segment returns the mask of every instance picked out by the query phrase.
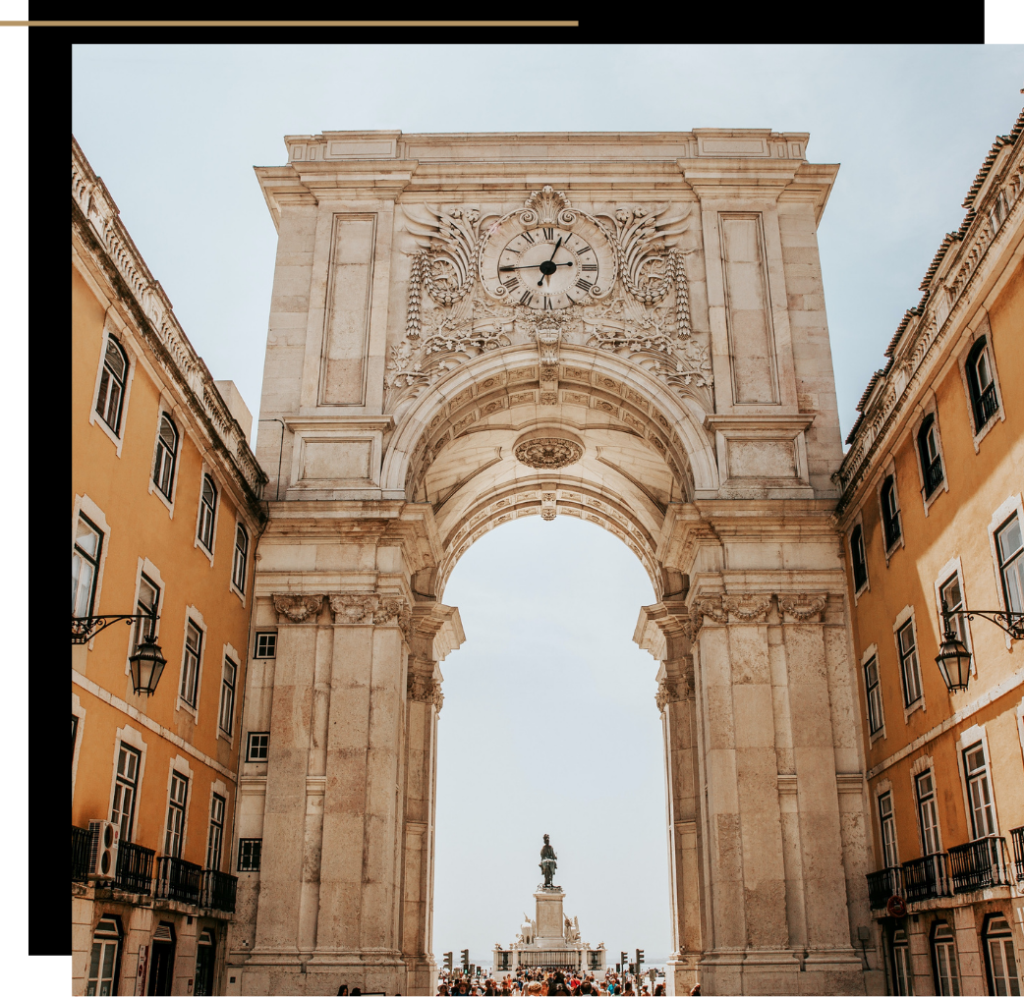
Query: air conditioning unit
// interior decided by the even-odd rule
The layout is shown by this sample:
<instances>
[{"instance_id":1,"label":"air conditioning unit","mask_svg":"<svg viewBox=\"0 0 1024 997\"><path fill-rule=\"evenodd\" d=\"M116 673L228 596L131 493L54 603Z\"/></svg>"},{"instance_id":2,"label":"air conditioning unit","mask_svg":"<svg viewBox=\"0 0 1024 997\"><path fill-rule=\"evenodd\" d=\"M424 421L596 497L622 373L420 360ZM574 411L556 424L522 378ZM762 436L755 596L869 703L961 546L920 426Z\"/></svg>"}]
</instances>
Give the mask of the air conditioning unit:
<instances>
[{"instance_id":1,"label":"air conditioning unit","mask_svg":"<svg viewBox=\"0 0 1024 997\"><path fill-rule=\"evenodd\" d=\"M91 836L89 871L89 877L98 880L112 880L116 877L119 836L119 828L117 824L107 820L96 819L89 822Z\"/></svg>"}]
</instances>

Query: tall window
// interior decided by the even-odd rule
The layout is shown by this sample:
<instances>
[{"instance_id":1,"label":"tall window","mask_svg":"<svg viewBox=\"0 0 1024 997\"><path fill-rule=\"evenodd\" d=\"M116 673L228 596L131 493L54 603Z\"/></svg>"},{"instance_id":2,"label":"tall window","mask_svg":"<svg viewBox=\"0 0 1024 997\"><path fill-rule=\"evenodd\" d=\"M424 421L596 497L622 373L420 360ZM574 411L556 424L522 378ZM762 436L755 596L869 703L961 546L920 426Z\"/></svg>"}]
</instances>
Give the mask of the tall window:
<instances>
[{"instance_id":1,"label":"tall window","mask_svg":"<svg viewBox=\"0 0 1024 997\"><path fill-rule=\"evenodd\" d=\"M877 657L873 656L864 666L866 692L870 733L873 734L880 730L883 724L882 709Z\"/></svg>"},{"instance_id":2,"label":"tall window","mask_svg":"<svg viewBox=\"0 0 1024 997\"><path fill-rule=\"evenodd\" d=\"M117 993L120 957L120 934L118 922L111 917L101 917L94 933L89 965L85 995L111 995Z\"/></svg>"},{"instance_id":3,"label":"tall window","mask_svg":"<svg viewBox=\"0 0 1024 997\"><path fill-rule=\"evenodd\" d=\"M76 537L73 548L72 579L72 614L79 617L92 615L94 596L103 539L103 533L84 516L80 515L76 530Z\"/></svg>"},{"instance_id":4,"label":"tall window","mask_svg":"<svg viewBox=\"0 0 1024 997\"><path fill-rule=\"evenodd\" d=\"M187 625L185 646L183 658L182 677L180 692L181 699L191 707L195 707L197 697L198 675L202 646L202 633L196 625L190 621Z\"/></svg>"},{"instance_id":5,"label":"tall window","mask_svg":"<svg viewBox=\"0 0 1024 997\"><path fill-rule=\"evenodd\" d=\"M213 552L213 545L214 525L217 493L211 477L204 474L202 483L198 529L198 539L207 551Z\"/></svg>"},{"instance_id":6,"label":"tall window","mask_svg":"<svg viewBox=\"0 0 1024 997\"><path fill-rule=\"evenodd\" d=\"M225 658L223 668L219 718L219 725L222 731L230 735L233 729L233 717L235 696L236 666L230 659Z\"/></svg>"},{"instance_id":7,"label":"tall window","mask_svg":"<svg viewBox=\"0 0 1024 997\"><path fill-rule=\"evenodd\" d=\"M245 587L249 538L245 527L239 522L236 529L232 581L238 591L244 593Z\"/></svg>"},{"instance_id":8,"label":"tall window","mask_svg":"<svg viewBox=\"0 0 1024 997\"><path fill-rule=\"evenodd\" d=\"M144 573L140 579L137 607L137 614L153 614L159 602L160 588L149 578ZM133 629L133 646L136 650L145 637L149 635L153 625L149 619L134 622Z\"/></svg>"},{"instance_id":9,"label":"tall window","mask_svg":"<svg viewBox=\"0 0 1024 997\"><path fill-rule=\"evenodd\" d=\"M221 861L225 805L225 798L213 793L211 805L210 825L205 869L219 870Z\"/></svg>"},{"instance_id":10,"label":"tall window","mask_svg":"<svg viewBox=\"0 0 1024 997\"><path fill-rule=\"evenodd\" d=\"M986 927L985 937L991 981L991 993L1007 997L1019 997L1021 992L1017 969L1011 927L1006 917L999 915L991 918Z\"/></svg>"},{"instance_id":11,"label":"tall window","mask_svg":"<svg viewBox=\"0 0 1024 997\"><path fill-rule=\"evenodd\" d=\"M940 585L940 601L948 612L952 614L948 618L950 627L960 640L966 644L967 634L964 618L958 613L963 607L963 597L958 575L954 574Z\"/></svg>"},{"instance_id":12,"label":"tall window","mask_svg":"<svg viewBox=\"0 0 1024 997\"><path fill-rule=\"evenodd\" d=\"M887 551L901 538L901 523L896 498L894 477L890 475L885 479L881 491L882 514L886 546Z\"/></svg>"},{"instance_id":13,"label":"tall window","mask_svg":"<svg viewBox=\"0 0 1024 997\"><path fill-rule=\"evenodd\" d=\"M895 823L894 818L891 792L887 792L879 796L878 801L884 862L886 868L895 868L899 865L896 844Z\"/></svg>"},{"instance_id":14,"label":"tall window","mask_svg":"<svg viewBox=\"0 0 1024 997\"><path fill-rule=\"evenodd\" d=\"M78 718L75 714L72 714L72 763L74 758L74 752L77 740Z\"/></svg>"},{"instance_id":15,"label":"tall window","mask_svg":"<svg viewBox=\"0 0 1024 997\"><path fill-rule=\"evenodd\" d=\"M970 800L973 835L975 839L996 833L996 827L992 793L983 744L979 742L964 750L964 768L968 785L968 796Z\"/></svg>"},{"instance_id":16,"label":"tall window","mask_svg":"<svg viewBox=\"0 0 1024 997\"><path fill-rule=\"evenodd\" d=\"M912 974L910 968L908 939L905 929L897 929L893 935L893 954L895 985L895 992L899 995L913 995L912 982Z\"/></svg>"},{"instance_id":17,"label":"tall window","mask_svg":"<svg viewBox=\"0 0 1024 997\"><path fill-rule=\"evenodd\" d=\"M111 811L111 822L119 826L120 831L119 835L120 841L126 843L131 842L132 836L135 803L137 795L141 756L138 751L121 743L119 750L113 800Z\"/></svg>"},{"instance_id":18,"label":"tall window","mask_svg":"<svg viewBox=\"0 0 1024 997\"><path fill-rule=\"evenodd\" d=\"M976 435L998 411L999 405L992 370L992 362L987 340L983 338L976 341L969 354L965 366L974 419L974 429Z\"/></svg>"},{"instance_id":19,"label":"tall window","mask_svg":"<svg viewBox=\"0 0 1024 997\"><path fill-rule=\"evenodd\" d=\"M850 544L855 586L855 591L859 591L867 583L867 570L862 528L859 524L854 527L850 537Z\"/></svg>"},{"instance_id":20,"label":"tall window","mask_svg":"<svg viewBox=\"0 0 1024 997\"><path fill-rule=\"evenodd\" d=\"M996 533L996 539L999 558L999 566L1005 600L1006 609L1010 612L1019 613L1024 612L1024 548L1020 523L1015 513Z\"/></svg>"},{"instance_id":21,"label":"tall window","mask_svg":"<svg viewBox=\"0 0 1024 997\"><path fill-rule=\"evenodd\" d=\"M939 838L937 807L933 774L930 770L916 777L915 784L924 856L934 855L941 850Z\"/></svg>"},{"instance_id":22,"label":"tall window","mask_svg":"<svg viewBox=\"0 0 1024 997\"><path fill-rule=\"evenodd\" d=\"M917 651L914 637L913 620L908 620L898 631L897 638L903 684L905 706L909 707L922 697L921 681Z\"/></svg>"},{"instance_id":23,"label":"tall window","mask_svg":"<svg viewBox=\"0 0 1024 997\"><path fill-rule=\"evenodd\" d=\"M128 363L126 355L116 339L111 335L108 338L96 407L96 411L112 430L119 435L119 429Z\"/></svg>"},{"instance_id":24,"label":"tall window","mask_svg":"<svg viewBox=\"0 0 1024 997\"><path fill-rule=\"evenodd\" d=\"M961 994L954 935L952 930L945 921L937 921L933 927L932 944L938 994L953 995L957 997Z\"/></svg>"},{"instance_id":25,"label":"tall window","mask_svg":"<svg viewBox=\"0 0 1024 997\"><path fill-rule=\"evenodd\" d=\"M172 497L178 442L178 432L172 420L166 415L162 415L158 438L153 477L153 481L168 500Z\"/></svg>"},{"instance_id":26,"label":"tall window","mask_svg":"<svg viewBox=\"0 0 1024 997\"><path fill-rule=\"evenodd\" d=\"M938 444L937 432L934 415L928 415L924 420L918 433L917 439L919 456L921 463L925 498L929 497L937 489L944 479L943 467Z\"/></svg>"},{"instance_id":27,"label":"tall window","mask_svg":"<svg viewBox=\"0 0 1024 997\"><path fill-rule=\"evenodd\" d=\"M180 859L187 801L188 779L176 772L172 773L164 852L168 856Z\"/></svg>"}]
</instances>

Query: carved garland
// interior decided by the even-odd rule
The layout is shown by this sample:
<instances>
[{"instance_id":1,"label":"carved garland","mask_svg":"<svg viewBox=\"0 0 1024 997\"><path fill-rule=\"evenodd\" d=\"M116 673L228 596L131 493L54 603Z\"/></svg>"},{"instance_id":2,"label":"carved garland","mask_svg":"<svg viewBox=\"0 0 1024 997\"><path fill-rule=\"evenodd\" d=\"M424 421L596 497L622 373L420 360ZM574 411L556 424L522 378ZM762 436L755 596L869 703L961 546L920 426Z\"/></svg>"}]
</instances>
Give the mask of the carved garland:
<instances>
[{"instance_id":1,"label":"carved garland","mask_svg":"<svg viewBox=\"0 0 1024 997\"><path fill-rule=\"evenodd\" d=\"M322 606L323 596L319 595L313 596L279 594L273 596L274 606L279 616L284 618L280 622L302 623L311 617L314 621L318 616Z\"/></svg>"}]
</instances>

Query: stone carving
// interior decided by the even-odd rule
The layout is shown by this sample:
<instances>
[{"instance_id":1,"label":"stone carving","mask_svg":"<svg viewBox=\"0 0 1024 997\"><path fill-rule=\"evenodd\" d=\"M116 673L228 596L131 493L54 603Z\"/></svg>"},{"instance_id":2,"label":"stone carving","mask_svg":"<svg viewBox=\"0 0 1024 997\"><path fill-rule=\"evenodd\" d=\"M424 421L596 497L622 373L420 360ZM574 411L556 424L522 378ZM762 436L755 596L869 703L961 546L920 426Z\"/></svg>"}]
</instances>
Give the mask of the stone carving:
<instances>
[{"instance_id":1,"label":"stone carving","mask_svg":"<svg viewBox=\"0 0 1024 997\"><path fill-rule=\"evenodd\" d=\"M330 596L330 606L336 624L371 624L382 625L396 619L406 635L411 617L411 609L403 599L383 598L374 594L343 594Z\"/></svg>"},{"instance_id":2,"label":"stone carving","mask_svg":"<svg viewBox=\"0 0 1024 997\"><path fill-rule=\"evenodd\" d=\"M434 706L440 713L444 698L440 685L434 677L435 662L425 659L410 658L407 683L407 695L410 700Z\"/></svg>"},{"instance_id":3,"label":"stone carving","mask_svg":"<svg viewBox=\"0 0 1024 997\"><path fill-rule=\"evenodd\" d=\"M390 348L385 374L385 411L392 411L457 366L493 349L536 342L544 365L556 363L560 343L614 351L642 365L679 394L695 395L710 408L713 377L708 344L692 339L685 255L697 251L700 236L691 207L667 204L622 206L610 214L591 215L573 206L564 194L547 186L527 197L523 207L501 216L469 206L403 205L407 229L418 247L413 256L408 290L406 336ZM490 234L515 214L524 225L554 224L569 228L578 222L606 238L616 265L601 295L542 314L520 303L500 300L486 293L479 265Z\"/></svg>"},{"instance_id":4,"label":"stone carving","mask_svg":"<svg viewBox=\"0 0 1024 997\"><path fill-rule=\"evenodd\" d=\"M553 848L550 844L548 834L543 835L544 844L541 850L541 859L540 866L544 879L544 888L553 888L553 877L557 867L557 856Z\"/></svg>"},{"instance_id":5,"label":"stone carving","mask_svg":"<svg viewBox=\"0 0 1024 997\"><path fill-rule=\"evenodd\" d=\"M575 916L571 922L567 916L563 915L564 924L563 937L567 945L571 945L580 941L581 937L578 921L578 916Z\"/></svg>"},{"instance_id":6,"label":"stone carving","mask_svg":"<svg viewBox=\"0 0 1024 997\"><path fill-rule=\"evenodd\" d=\"M731 622L745 623L758 622L764 622L771 607L771 594L744 594L742 595L726 595L722 601L723 608L728 611Z\"/></svg>"},{"instance_id":7,"label":"stone carving","mask_svg":"<svg viewBox=\"0 0 1024 997\"><path fill-rule=\"evenodd\" d=\"M725 624L727 620L727 613L723 610L721 597L716 598L710 597L704 597L696 600L691 608L691 618L694 622L694 637L700 629L706 618L720 624Z\"/></svg>"},{"instance_id":8,"label":"stone carving","mask_svg":"<svg viewBox=\"0 0 1024 997\"><path fill-rule=\"evenodd\" d=\"M819 594L788 594L779 596L779 606L786 616L800 622L817 622L821 620L822 614L827 602L827 593Z\"/></svg>"},{"instance_id":9,"label":"stone carving","mask_svg":"<svg viewBox=\"0 0 1024 997\"><path fill-rule=\"evenodd\" d=\"M568 466L576 462L582 457L583 449L579 444L567 439L548 437L530 439L517 444L514 450L514 454L517 460L531 467L543 469L556 469Z\"/></svg>"},{"instance_id":10,"label":"stone carving","mask_svg":"<svg viewBox=\"0 0 1024 997\"><path fill-rule=\"evenodd\" d=\"M319 595L315 596L280 594L273 597L275 610L283 617L292 623L301 623L311 616L315 620L319 613L323 602L323 597Z\"/></svg>"}]
</instances>

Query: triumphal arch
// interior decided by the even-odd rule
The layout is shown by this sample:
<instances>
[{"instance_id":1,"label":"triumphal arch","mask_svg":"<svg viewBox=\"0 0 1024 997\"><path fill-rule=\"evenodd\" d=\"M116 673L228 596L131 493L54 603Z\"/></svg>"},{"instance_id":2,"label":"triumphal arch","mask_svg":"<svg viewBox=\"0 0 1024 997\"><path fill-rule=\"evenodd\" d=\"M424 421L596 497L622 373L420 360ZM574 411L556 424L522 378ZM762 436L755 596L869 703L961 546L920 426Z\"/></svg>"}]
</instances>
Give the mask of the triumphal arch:
<instances>
[{"instance_id":1,"label":"triumphal arch","mask_svg":"<svg viewBox=\"0 0 1024 997\"><path fill-rule=\"evenodd\" d=\"M332 994L340 981L387 993L433 994L432 917L436 732L443 697L440 661L465 638L457 609L444 604L445 583L461 555L482 533L522 516L579 517L613 532L644 563L658 598L640 611L634 639L659 661L657 695L665 737L673 945L669 985L682 994L700 978L706 993L863 993L877 986L857 930L869 924L865 885L870 845L840 543L830 516L837 496L831 478L842 457L816 233L838 167L806 160L807 134L703 129L668 133L426 134L374 131L286 137L288 163L255 171L279 234L257 452L268 475L269 525L259 544L253 628L276 635L276 656L255 658L246 695L245 730L269 732L267 757L241 767L238 834L263 843L257 871L241 873L229 971L241 993Z\"/></svg>"}]
</instances>

